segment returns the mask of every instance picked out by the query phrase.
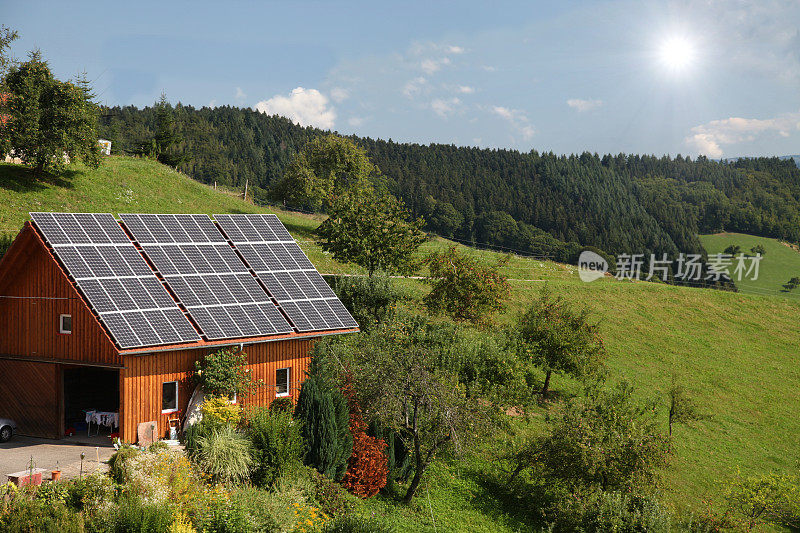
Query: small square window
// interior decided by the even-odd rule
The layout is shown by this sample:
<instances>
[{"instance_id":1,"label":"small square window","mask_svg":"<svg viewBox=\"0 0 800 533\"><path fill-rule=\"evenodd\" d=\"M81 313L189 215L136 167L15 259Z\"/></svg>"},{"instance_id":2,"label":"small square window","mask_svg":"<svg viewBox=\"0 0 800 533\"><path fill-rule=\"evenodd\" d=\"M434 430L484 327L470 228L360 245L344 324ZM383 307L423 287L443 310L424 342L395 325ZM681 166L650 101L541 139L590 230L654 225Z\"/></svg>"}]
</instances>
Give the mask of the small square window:
<instances>
[{"instance_id":1,"label":"small square window","mask_svg":"<svg viewBox=\"0 0 800 533\"><path fill-rule=\"evenodd\" d=\"M71 315L67 314L61 314L59 317L59 333L64 334L72 334L72 319Z\"/></svg>"},{"instance_id":2,"label":"small square window","mask_svg":"<svg viewBox=\"0 0 800 533\"><path fill-rule=\"evenodd\" d=\"M290 374L291 368L284 368L282 369L276 369L276 384L275 388L276 396L277 397L289 396Z\"/></svg>"},{"instance_id":3,"label":"small square window","mask_svg":"<svg viewBox=\"0 0 800 533\"><path fill-rule=\"evenodd\" d=\"M171 382L166 382L162 383L162 413L167 413L176 412L178 409L178 381L173 381Z\"/></svg>"}]
</instances>

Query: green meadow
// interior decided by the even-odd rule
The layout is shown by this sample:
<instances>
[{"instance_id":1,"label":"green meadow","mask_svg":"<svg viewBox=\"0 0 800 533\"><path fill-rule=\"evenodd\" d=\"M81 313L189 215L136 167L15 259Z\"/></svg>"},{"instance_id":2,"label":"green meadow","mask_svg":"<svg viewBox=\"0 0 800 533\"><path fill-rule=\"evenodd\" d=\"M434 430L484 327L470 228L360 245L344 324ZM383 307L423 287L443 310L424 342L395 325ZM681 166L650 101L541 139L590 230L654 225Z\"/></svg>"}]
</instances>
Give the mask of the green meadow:
<instances>
[{"instance_id":1,"label":"green meadow","mask_svg":"<svg viewBox=\"0 0 800 533\"><path fill-rule=\"evenodd\" d=\"M800 368L797 344L800 337L800 303L780 292L781 285L794 275L800 275L800 254L775 240L732 234L703 236L703 243L711 254L737 243L745 251L760 243L768 249L752 291L743 284L739 293L680 287L644 282L625 282L607 278L590 283L580 282L575 267L514 256L501 268L512 280L513 294L506 311L496 318L497 326L511 322L546 283L555 292L589 307L598 321L609 352L610 381L629 380L643 397L655 397L664 403L664 425L666 429L666 391L675 373L710 418L689 427L677 426L671 465L664 473L665 498L682 515L699 510L702 500L719 501L720 485L736 473L795 472L800 464L800 416ZM31 184L22 167L0 164L0 232L17 233L32 211L169 212L215 213L274 212L281 218L322 273L360 273L358 269L335 262L314 243L313 229L323 218L254 206L230 191L217 191L152 161L112 156L96 171L78 166L60 178ZM466 461L441 461L434 465L415 502L407 508L383 496L365 502L365 510L396 518L401 531L515 531L528 529L523 511L478 474L489 469L506 441L539 429L548 406L535 409L529 416L515 419L509 432L499 433L495 442L468 451ZM428 289L421 280L407 279L397 281L406 291L411 308ZM552 387L562 395L576 394L580 385L556 375ZM506 256L461 246L485 262L497 262ZM424 245L422 253L448 247L451 243L437 237Z\"/></svg>"}]
</instances>

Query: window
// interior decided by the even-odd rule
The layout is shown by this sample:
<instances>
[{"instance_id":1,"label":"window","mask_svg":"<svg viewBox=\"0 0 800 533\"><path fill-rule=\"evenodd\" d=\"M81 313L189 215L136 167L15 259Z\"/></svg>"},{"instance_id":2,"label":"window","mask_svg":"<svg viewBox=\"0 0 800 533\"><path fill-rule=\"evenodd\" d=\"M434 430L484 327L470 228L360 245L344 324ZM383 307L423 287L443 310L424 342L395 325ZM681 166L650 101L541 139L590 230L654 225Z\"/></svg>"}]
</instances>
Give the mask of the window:
<instances>
[{"instance_id":1,"label":"window","mask_svg":"<svg viewBox=\"0 0 800 533\"><path fill-rule=\"evenodd\" d=\"M275 386L276 397L289 396L290 392L289 393L290 373L291 368L284 368L276 370L276 388Z\"/></svg>"},{"instance_id":2,"label":"window","mask_svg":"<svg viewBox=\"0 0 800 533\"><path fill-rule=\"evenodd\" d=\"M61 314L59 317L59 333L64 334L72 334L72 319L71 315L67 314Z\"/></svg>"},{"instance_id":3,"label":"window","mask_svg":"<svg viewBox=\"0 0 800 533\"><path fill-rule=\"evenodd\" d=\"M162 383L162 413L167 413L176 412L178 409L178 381L172 381Z\"/></svg>"}]
</instances>

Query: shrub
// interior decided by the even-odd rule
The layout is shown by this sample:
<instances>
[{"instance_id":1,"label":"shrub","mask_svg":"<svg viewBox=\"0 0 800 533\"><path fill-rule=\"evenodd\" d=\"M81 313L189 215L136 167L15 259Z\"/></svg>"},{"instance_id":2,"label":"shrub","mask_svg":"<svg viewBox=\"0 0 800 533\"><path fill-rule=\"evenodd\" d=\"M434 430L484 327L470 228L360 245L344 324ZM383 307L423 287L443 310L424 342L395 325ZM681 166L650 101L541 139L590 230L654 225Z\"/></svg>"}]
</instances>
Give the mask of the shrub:
<instances>
[{"instance_id":1,"label":"shrub","mask_svg":"<svg viewBox=\"0 0 800 533\"><path fill-rule=\"evenodd\" d=\"M493 266L483 266L476 259L459 252L454 245L445 252L431 254L426 260L431 276L426 282L432 285L432 290L423 300L429 311L435 314L444 313L458 320L466 320L474 322L481 322L487 320L489 315L503 309L511 290L506 277L499 272L500 264Z\"/></svg>"},{"instance_id":2,"label":"shrub","mask_svg":"<svg viewBox=\"0 0 800 533\"><path fill-rule=\"evenodd\" d=\"M231 403L230 399L226 396L218 395L207 395L204 399L201 408L203 419L209 426L238 426L242 418L242 410L238 405Z\"/></svg>"},{"instance_id":3,"label":"shrub","mask_svg":"<svg viewBox=\"0 0 800 533\"><path fill-rule=\"evenodd\" d=\"M68 498L68 502L70 506L91 516L107 511L112 507L115 493L115 489L114 484L110 477L101 472L96 472L92 474L84 476L80 479L67 482Z\"/></svg>"},{"instance_id":4,"label":"shrub","mask_svg":"<svg viewBox=\"0 0 800 533\"><path fill-rule=\"evenodd\" d=\"M35 494L35 498L47 505L63 504L67 503L70 498L70 493L68 483L64 482L48 482L50 483L45 483L38 487Z\"/></svg>"},{"instance_id":5,"label":"shrub","mask_svg":"<svg viewBox=\"0 0 800 533\"><path fill-rule=\"evenodd\" d=\"M246 368L247 360L245 352L223 349L206 356L203 360L195 363L195 380L201 385L206 394L225 396L229 398L236 394L238 398L242 398L252 393L260 385L253 380L251 372Z\"/></svg>"},{"instance_id":6,"label":"shrub","mask_svg":"<svg viewBox=\"0 0 800 533\"><path fill-rule=\"evenodd\" d=\"M245 436L228 426L220 428L215 428L209 434L198 438L197 443L197 449L194 458L202 470L211 476L214 481L232 483L241 482L248 478L250 473L250 468L253 462L252 450L250 442Z\"/></svg>"},{"instance_id":7,"label":"shrub","mask_svg":"<svg viewBox=\"0 0 800 533\"><path fill-rule=\"evenodd\" d=\"M121 484L126 483L125 474L125 462L137 456L141 453L141 450L132 446L127 444L123 444L109 459L109 474L116 483Z\"/></svg>"},{"instance_id":8,"label":"shrub","mask_svg":"<svg viewBox=\"0 0 800 533\"><path fill-rule=\"evenodd\" d=\"M261 407L251 410L248 414L246 420L247 434L253 446L255 467L253 473L253 480L257 485L269 487L288 468L301 463L304 451L304 444L299 425L292 420L291 414L285 411L275 411Z\"/></svg>"},{"instance_id":9,"label":"shrub","mask_svg":"<svg viewBox=\"0 0 800 533\"><path fill-rule=\"evenodd\" d=\"M140 498L149 503L163 502L167 500L178 501L184 501L197 496L204 489L204 484L197 470L182 452L171 450L163 450L154 452L145 451L131 456L120 463L118 477L124 483L123 494Z\"/></svg>"},{"instance_id":10,"label":"shrub","mask_svg":"<svg viewBox=\"0 0 800 533\"><path fill-rule=\"evenodd\" d=\"M739 475L727 485L725 492L725 500L734 515L744 520L744 525L748 530L752 529L762 522L769 522L793 528L800 528L800 480L797 476L786 474L771 473L766 475L746 477Z\"/></svg>"},{"instance_id":11,"label":"shrub","mask_svg":"<svg viewBox=\"0 0 800 533\"><path fill-rule=\"evenodd\" d=\"M396 306L401 297L401 293L394 287L390 277L383 275L376 275L371 277L344 276L336 277L333 286L334 291L362 329L367 329L391 319L395 312Z\"/></svg>"},{"instance_id":12,"label":"shrub","mask_svg":"<svg viewBox=\"0 0 800 533\"><path fill-rule=\"evenodd\" d=\"M330 386L317 373L306 379L303 383L295 412L295 419L302 423L302 435L306 444L305 464L312 466L324 475L337 481L341 479L346 469L348 459L352 451L352 437L349 430L349 413L346 401L338 388Z\"/></svg>"},{"instance_id":13,"label":"shrub","mask_svg":"<svg viewBox=\"0 0 800 533\"><path fill-rule=\"evenodd\" d=\"M554 519L550 526L556 531L617 532L639 532L668 533L674 530L672 514L654 497L618 492L607 492L590 490L564 494L551 506L548 515Z\"/></svg>"},{"instance_id":14,"label":"shrub","mask_svg":"<svg viewBox=\"0 0 800 533\"><path fill-rule=\"evenodd\" d=\"M278 500L269 492L252 487L245 486L236 488L230 495L232 505L243 510L248 522L248 530L268 533L288 530L292 526L290 514L284 502Z\"/></svg>"},{"instance_id":15,"label":"shrub","mask_svg":"<svg viewBox=\"0 0 800 533\"><path fill-rule=\"evenodd\" d=\"M345 490L341 485L324 476L313 469L309 468L308 472L314 486L314 498L324 513L329 516L334 517L346 514L354 509L356 504L356 498Z\"/></svg>"},{"instance_id":16,"label":"shrub","mask_svg":"<svg viewBox=\"0 0 800 533\"><path fill-rule=\"evenodd\" d=\"M338 517L326 523L322 530L325 533L394 533L395 530L393 526L383 521L373 517L364 517L350 514Z\"/></svg>"},{"instance_id":17,"label":"shrub","mask_svg":"<svg viewBox=\"0 0 800 533\"><path fill-rule=\"evenodd\" d=\"M159 503L145 502L137 498L123 498L113 517L113 532L118 533L165 533L170 532L173 521L173 512L166 503Z\"/></svg>"},{"instance_id":18,"label":"shrub","mask_svg":"<svg viewBox=\"0 0 800 533\"><path fill-rule=\"evenodd\" d=\"M353 451L348 461L347 470L342 479L342 486L352 493L363 498L367 498L375 495L386 485L388 472L387 457L384 453L386 445L383 440L367 435L366 431L367 426L363 419L360 407L353 391L349 376L345 377L344 394L348 402L350 414L350 428L353 438Z\"/></svg>"},{"instance_id":19,"label":"shrub","mask_svg":"<svg viewBox=\"0 0 800 533\"><path fill-rule=\"evenodd\" d=\"M269 408L271 411L275 411L293 413L295 407L293 402L291 398L285 397L280 397L282 398L277 398L270 403Z\"/></svg>"},{"instance_id":20,"label":"shrub","mask_svg":"<svg viewBox=\"0 0 800 533\"><path fill-rule=\"evenodd\" d=\"M0 515L0 531L7 533L70 533L84 530L82 517L71 509L62 503L50 503L40 500L28 498L16 498Z\"/></svg>"}]
</instances>

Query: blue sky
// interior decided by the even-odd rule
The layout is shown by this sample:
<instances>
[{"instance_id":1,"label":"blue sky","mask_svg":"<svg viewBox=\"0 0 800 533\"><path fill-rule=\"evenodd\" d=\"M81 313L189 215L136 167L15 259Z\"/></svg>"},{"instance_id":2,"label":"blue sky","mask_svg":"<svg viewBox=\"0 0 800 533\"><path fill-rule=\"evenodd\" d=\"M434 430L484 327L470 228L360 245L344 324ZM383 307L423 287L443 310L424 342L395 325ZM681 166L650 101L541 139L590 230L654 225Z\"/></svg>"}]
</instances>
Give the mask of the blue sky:
<instances>
[{"instance_id":1,"label":"blue sky","mask_svg":"<svg viewBox=\"0 0 800 533\"><path fill-rule=\"evenodd\" d=\"M59 77L67 78L85 70L103 104L149 106L164 91L171 101L197 106L234 105L285 115L296 121L344 133L422 143L434 142L568 153L583 151L707 155L711 157L798 154L800 147L800 4L797 0L710 0L690 2L617 1L607 2L331 2L45 2L0 0L0 22L21 32L11 50L18 59L38 47Z\"/></svg>"}]
</instances>

